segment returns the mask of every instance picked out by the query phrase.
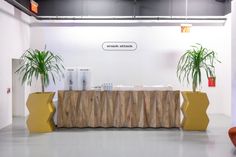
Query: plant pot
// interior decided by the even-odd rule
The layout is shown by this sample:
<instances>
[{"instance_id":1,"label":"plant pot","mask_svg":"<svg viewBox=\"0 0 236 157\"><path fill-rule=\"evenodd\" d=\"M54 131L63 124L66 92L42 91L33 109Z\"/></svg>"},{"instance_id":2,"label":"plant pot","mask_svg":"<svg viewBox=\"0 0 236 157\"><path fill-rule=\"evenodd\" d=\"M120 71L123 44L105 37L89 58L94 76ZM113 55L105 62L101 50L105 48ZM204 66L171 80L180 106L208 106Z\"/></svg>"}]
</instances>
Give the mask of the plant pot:
<instances>
[{"instance_id":1,"label":"plant pot","mask_svg":"<svg viewBox=\"0 0 236 157\"><path fill-rule=\"evenodd\" d=\"M56 93L50 92L46 92L48 93L33 93L29 95L27 102L27 107L29 111L29 115L27 121L27 126L30 133L40 133L51 132L53 131L55 127L53 119L53 116L55 112L55 108L53 104L53 98L55 94Z\"/></svg>"},{"instance_id":2,"label":"plant pot","mask_svg":"<svg viewBox=\"0 0 236 157\"><path fill-rule=\"evenodd\" d=\"M184 100L183 104L181 108L184 118L183 116L182 126L183 130L196 131L205 131L207 128L209 121L206 111L209 104L209 101L206 93L199 92L195 92L185 91L187 92L182 92L182 97L183 95Z\"/></svg>"}]
</instances>

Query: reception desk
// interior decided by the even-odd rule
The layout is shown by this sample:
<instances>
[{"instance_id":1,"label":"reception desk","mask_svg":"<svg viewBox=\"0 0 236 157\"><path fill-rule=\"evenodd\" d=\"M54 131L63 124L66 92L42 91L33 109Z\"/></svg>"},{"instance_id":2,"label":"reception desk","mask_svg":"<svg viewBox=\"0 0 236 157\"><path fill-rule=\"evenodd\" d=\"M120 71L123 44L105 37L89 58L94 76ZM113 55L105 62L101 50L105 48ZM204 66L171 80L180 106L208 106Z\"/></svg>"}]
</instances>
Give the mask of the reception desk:
<instances>
[{"instance_id":1,"label":"reception desk","mask_svg":"<svg viewBox=\"0 0 236 157\"><path fill-rule=\"evenodd\" d=\"M139 127L144 128L148 127L157 128L162 127L167 128L180 127L180 100L179 91L58 91L58 104L57 127L77 127L81 128L86 127Z\"/></svg>"}]
</instances>

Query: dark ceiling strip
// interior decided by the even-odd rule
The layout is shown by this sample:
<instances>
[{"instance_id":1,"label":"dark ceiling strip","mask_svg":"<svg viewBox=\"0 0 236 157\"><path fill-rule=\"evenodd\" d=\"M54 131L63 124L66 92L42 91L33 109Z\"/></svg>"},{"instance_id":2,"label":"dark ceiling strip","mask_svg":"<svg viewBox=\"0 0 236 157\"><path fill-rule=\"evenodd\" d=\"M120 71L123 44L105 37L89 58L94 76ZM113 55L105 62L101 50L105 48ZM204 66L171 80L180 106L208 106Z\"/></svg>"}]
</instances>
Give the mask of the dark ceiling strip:
<instances>
[{"instance_id":1,"label":"dark ceiling strip","mask_svg":"<svg viewBox=\"0 0 236 157\"><path fill-rule=\"evenodd\" d=\"M166 17L116 17L118 18L110 17L112 18L106 17L108 18L101 17L95 18L97 17L86 18L88 17L55 17L57 16L53 17L49 17L39 16L36 18L39 20L177 20L175 21L182 20L186 20L186 18L184 17L179 18L171 17L172 18ZM199 17L195 18L191 17L192 18L187 18L187 20L227 20L227 18L220 17L218 18L206 18L202 17L204 18Z\"/></svg>"},{"instance_id":2,"label":"dark ceiling strip","mask_svg":"<svg viewBox=\"0 0 236 157\"><path fill-rule=\"evenodd\" d=\"M14 6L18 9L30 16L32 16L36 18L37 18L37 15L33 13L19 3L17 1L13 0L5 0L5 1Z\"/></svg>"}]
</instances>

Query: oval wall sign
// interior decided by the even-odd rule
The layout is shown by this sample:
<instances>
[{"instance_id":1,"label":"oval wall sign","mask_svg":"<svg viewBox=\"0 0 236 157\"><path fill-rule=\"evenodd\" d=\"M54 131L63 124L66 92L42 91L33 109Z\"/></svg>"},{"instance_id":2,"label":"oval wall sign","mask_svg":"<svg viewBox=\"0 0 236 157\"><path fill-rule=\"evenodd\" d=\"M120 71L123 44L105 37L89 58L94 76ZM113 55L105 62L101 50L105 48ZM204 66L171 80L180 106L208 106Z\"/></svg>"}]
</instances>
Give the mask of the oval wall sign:
<instances>
[{"instance_id":1,"label":"oval wall sign","mask_svg":"<svg viewBox=\"0 0 236 157\"><path fill-rule=\"evenodd\" d=\"M102 44L102 48L106 51L135 51L137 48L137 44L134 42L105 42Z\"/></svg>"}]
</instances>

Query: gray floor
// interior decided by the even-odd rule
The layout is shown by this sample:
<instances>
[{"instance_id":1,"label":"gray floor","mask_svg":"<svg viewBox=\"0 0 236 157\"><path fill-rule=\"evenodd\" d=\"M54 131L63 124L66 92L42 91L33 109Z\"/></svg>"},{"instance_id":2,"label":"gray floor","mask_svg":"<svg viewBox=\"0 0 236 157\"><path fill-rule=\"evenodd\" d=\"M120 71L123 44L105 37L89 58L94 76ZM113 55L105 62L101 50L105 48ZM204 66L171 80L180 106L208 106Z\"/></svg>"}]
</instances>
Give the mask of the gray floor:
<instances>
[{"instance_id":1,"label":"gray floor","mask_svg":"<svg viewBox=\"0 0 236 157\"><path fill-rule=\"evenodd\" d=\"M230 126L230 118L223 115L213 115L209 117L211 121L207 132L188 132L175 129L100 129L61 129L52 133L42 134L29 134L25 126L25 119L21 118L14 118L13 125L0 130L0 157L227 157L236 156L236 150L233 146L228 138L227 131Z\"/></svg>"}]
</instances>

